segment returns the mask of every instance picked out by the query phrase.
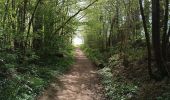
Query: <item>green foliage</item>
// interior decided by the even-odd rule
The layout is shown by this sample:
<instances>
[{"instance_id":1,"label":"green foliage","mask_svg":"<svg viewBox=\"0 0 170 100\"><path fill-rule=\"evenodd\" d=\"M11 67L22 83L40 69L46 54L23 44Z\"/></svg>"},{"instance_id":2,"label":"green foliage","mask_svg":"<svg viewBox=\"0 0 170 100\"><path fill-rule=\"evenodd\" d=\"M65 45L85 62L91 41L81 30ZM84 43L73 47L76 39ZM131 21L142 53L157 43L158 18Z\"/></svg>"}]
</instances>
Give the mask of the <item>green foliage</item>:
<instances>
[{"instance_id":1,"label":"green foliage","mask_svg":"<svg viewBox=\"0 0 170 100\"><path fill-rule=\"evenodd\" d=\"M111 68L113 68L124 61L120 59L122 59L121 56L117 53L120 52L118 47L116 45L115 48L111 48L110 53L113 55L107 60L109 60L107 66L109 66L102 69L98 71L101 76L101 81L103 85L106 92L105 94L108 100L127 100L131 99L135 96L137 95L138 87L138 86L133 83L129 82L126 82L124 78L123 77L119 75L120 76L113 76ZM82 50L83 48L85 52L88 57L93 60L97 58L98 59L104 59L103 55L102 54L98 49L94 49L86 48L82 47ZM135 56L137 55L131 55L131 56L133 60L138 57ZM127 51L129 55L131 53ZM133 50L134 49L130 49L129 51Z\"/></svg>"},{"instance_id":2,"label":"green foliage","mask_svg":"<svg viewBox=\"0 0 170 100\"><path fill-rule=\"evenodd\" d=\"M31 94L32 90L33 89L29 87L28 84L24 83L24 78L26 77L17 75L15 78L11 79L6 79L5 78L4 83L2 83L0 87L1 87L1 94L0 96L1 100L34 100L30 98L34 97L33 96L33 94Z\"/></svg>"},{"instance_id":3,"label":"green foliage","mask_svg":"<svg viewBox=\"0 0 170 100\"><path fill-rule=\"evenodd\" d=\"M32 63L38 61L40 58L36 53L30 50L29 49L26 53L26 56L24 58L25 62Z\"/></svg>"},{"instance_id":4,"label":"green foliage","mask_svg":"<svg viewBox=\"0 0 170 100\"><path fill-rule=\"evenodd\" d=\"M17 54L11 53L2 52L0 53L1 59L2 59L7 63L16 63L16 61L18 58Z\"/></svg>"},{"instance_id":5,"label":"green foliage","mask_svg":"<svg viewBox=\"0 0 170 100\"><path fill-rule=\"evenodd\" d=\"M155 99L157 100L169 100L170 98L170 93L169 92L165 92L167 93L164 93L160 96Z\"/></svg>"},{"instance_id":6,"label":"green foliage","mask_svg":"<svg viewBox=\"0 0 170 100\"><path fill-rule=\"evenodd\" d=\"M96 58L98 59L102 59L102 56L100 52L96 49L93 49L88 48L84 49L84 51L89 58L93 60Z\"/></svg>"},{"instance_id":7,"label":"green foliage","mask_svg":"<svg viewBox=\"0 0 170 100\"><path fill-rule=\"evenodd\" d=\"M120 78L122 78L121 76L117 77L113 77L112 72L111 74L111 69L107 67L104 68L99 71L99 73L102 77L102 82L104 86L106 93L107 98L110 100L127 100L132 98L136 93L138 89L139 88L135 85L130 83L122 82L124 81Z\"/></svg>"},{"instance_id":8,"label":"green foliage","mask_svg":"<svg viewBox=\"0 0 170 100\"><path fill-rule=\"evenodd\" d=\"M26 56L24 58L24 63L19 64L17 60L18 60L18 54L16 53L6 53L8 52L1 53L1 59L5 59L5 68L7 69L7 74L8 73L6 77L0 77L0 100L35 100L35 97L54 79L59 75L68 70L70 65L73 63L73 51L74 49L70 46L71 48L68 47L65 52L62 52L66 55L64 58L60 58L53 56L46 59L43 58L43 59L36 55L35 52L29 51L31 52L27 52ZM6 72L2 72L2 73L6 73ZM47 60L47 64L46 62Z\"/></svg>"}]
</instances>

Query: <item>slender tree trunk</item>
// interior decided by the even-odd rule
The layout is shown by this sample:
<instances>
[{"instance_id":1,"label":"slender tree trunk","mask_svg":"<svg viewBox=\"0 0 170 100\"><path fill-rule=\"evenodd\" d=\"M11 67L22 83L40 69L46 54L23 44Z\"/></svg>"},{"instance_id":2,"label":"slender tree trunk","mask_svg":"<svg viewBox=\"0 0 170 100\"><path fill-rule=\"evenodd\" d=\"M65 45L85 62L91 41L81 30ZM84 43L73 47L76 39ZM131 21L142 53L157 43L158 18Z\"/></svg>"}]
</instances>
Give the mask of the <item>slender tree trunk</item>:
<instances>
[{"instance_id":1,"label":"slender tree trunk","mask_svg":"<svg viewBox=\"0 0 170 100\"><path fill-rule=\"evenodd\" d=\"M8 10L9 0L6 0L5 5L5 13L3 19L3 28L5 28L5 23L6 25L5 21L6 23L7 13L8 15Z\"/></svg>"},{"instance_id":2,"label":"slender tree trunk","mask_svg":"<svg viewBox=\"0 0 170 100\"><path fill-rule=\"evenodd\" d=\"M111 20L110 29L109 42L109 47L112 47L113 45L112 41L113 37L113 33L114 21L114 16Z\"/></svg>"},{"instance_id":3,"label":"slender tree trunk","mask_svg":"<svg viewBox=\"0 0 170 100\"><path fill-rule=\"evenodd\" d=\"M148 57L148 72L151 77L152 75L151 62L151 49L150 36L148 32L146 19L144 13L143 7L142 4L142 0L139 0L140 10L142 18L144 30L145 31L145 35L147 47Z\"/></svg>"},{"instance_id":4,"label":"slender tree trunk","mask_svg":"<svg viewBox=\"0 0 170 100\"><path fill-rule=\"evenodd\" d=\"M16 39L15 37L14 42L14 46L15 50L17 48L24 50L25 46L25 44L24 40L23 35L26 29L25 25L26 27L26 15L27 11L26 13L27 9L27 6L28 0L24 0L19 6L18 11L17 25L18 23L17 30L18 34L16 34L20 37L23 37L19 39Z\"/></svg>"},{"instance_id":5,"label":"slender tree trunk","mask_svg":"<svg viewBox=\"0 0 170 100\"><path fill-rule=\"evenodd\" d=\"M13 0L11 1L13 13L12 14L12 30L13 34L16 33L16 22L15 24L16 20L15 22L16 18L14 11L15 13L15 0ZM13 38L13 42L15 42L15 38Z\"/></svg>"},{"instance_id":6,"label":"slender tree trunk","mask_svg":"<svg viewBox=\"0 0 170 100\"><path fill-rule=\"evenodd\" d=\"M27 31L27 35L26 35L26 42L28 42L29 36L30 34L31 25L34 19L34 18L36 11L37 10L38 6L41 1L41 0L37 0L37 2L33 12L32 14L29 23L28 23L28 31ZM28 44L28 43L27 44Z\"/></svg>"},{"instance_id":7,"label":"slender tree trunk","mask_svg":"<svg viewBox=\"0 0 170 100\"><path fill-rule=\"evenodd\" d=\"M9 0L6 0L5 5L5 10L3 18L3 25L2 26L5 31L3 35L4 37L2 47L4 47L7 43L8 40L7 37L8 34L6 34L7 28L7 24L6 20L9 13Z\"/></svg>"},{"instance_id":8,"label":"slender tree trunk","mask_svg":"<svg viewBox=\"0 0 170 100\"><path fill-rule=\"evenodd\" d=\"M32 46L33 44L33 49L36 50L40 50L42 46L43 40L43 32L42 34L43 26L43 15L40 11L42 10L42 7L40 6L37 8L37 10L34 17L33 28L33 33L37 35L33 38ZM41 1L40 4L39 5L41 5Z\"/></svg>"},{"instance_id":9,"label":"slender tree trunk","mask_svg":"<svg viewBox=\"0 0 170 100\"><path fill-rule=\"evenodd\" d=\"M167 32L168 26L168 12L169 8L168 10L169 6L169 0L166 0L165 12L164 21L163 33L162 42L162 52L163 58L166 62L167 58L167 39L166 39L168 36Z\"/></svg>"}]
</instances>

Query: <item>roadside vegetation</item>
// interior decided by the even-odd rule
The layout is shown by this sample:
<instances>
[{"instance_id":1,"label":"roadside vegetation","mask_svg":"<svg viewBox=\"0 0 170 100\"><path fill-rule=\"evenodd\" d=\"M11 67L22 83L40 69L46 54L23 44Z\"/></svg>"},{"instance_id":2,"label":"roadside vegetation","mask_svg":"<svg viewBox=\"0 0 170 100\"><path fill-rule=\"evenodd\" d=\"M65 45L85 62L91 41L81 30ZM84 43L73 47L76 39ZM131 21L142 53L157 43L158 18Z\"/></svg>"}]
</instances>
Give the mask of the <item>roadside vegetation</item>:
<instances>
[{"instance_id":1,"label":"roadside vegetation","mask_svg":"<svg viewBox=\"0 0 170 100\"><path fill-rule=\"evenodd\" d=\"M101 80L105 88L106 94L108 100L169 100L169 93L170 95L169 87L170 83L169 78L169 60L170 62L169 55L169 23L168 25L169 17L169 0L160 1L162 0L130 0L126 1L122 0L101 0L95 5L86 11L87 15L86 23L84 26L85 30L83 34L84 38L84 44L82 48L88 57L100 68L99 73L101 76Z\"/></svg>"},{"instance_id":2,"label":"roadside vegetation","mask_svg":"<svg viewBox=\"0 0 170 100\"><path fill-rule=\"evenodd\" d=\"M35 100L38 95L55 79L71 68L70 66L74 63L74 53L75 47L72 46L75 35L80 38L78 45L84 43L81 47L85 53L99 69L98 74L99 72L100 78L105 90L106 100L170 100L170 83L169 79L170 75L170 41L169 8L169 0L83 0L5 0L0 0L0 100Z\"/></svg>"}]
</instances>

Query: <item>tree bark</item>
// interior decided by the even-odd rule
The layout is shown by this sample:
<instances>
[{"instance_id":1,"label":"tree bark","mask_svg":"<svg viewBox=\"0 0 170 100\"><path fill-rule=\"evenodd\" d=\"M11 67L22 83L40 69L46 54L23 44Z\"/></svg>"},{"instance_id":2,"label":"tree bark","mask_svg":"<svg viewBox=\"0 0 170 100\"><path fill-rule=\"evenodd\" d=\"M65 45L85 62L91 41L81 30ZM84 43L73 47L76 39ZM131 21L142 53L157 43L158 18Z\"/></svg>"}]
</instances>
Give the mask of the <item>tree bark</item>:
<instances>
[{"instance_id":1,"label":"tree bark","mask_svg":"<svg viewBox=\"0 0 170 100\"><path fill-rule=\"evenodd\" d=\"M163 33L162 40L162 52L163 58L166 62L167 58L167 39L166 39L168 36L167 32L168 26L168 16L169 4L169 0L166 0L165 12L164 21Z\"/></svg>"},{"instance_id":2,"label":"tree bark","mask_svg":"<svg viewBox=\"0 0 170 100\"><path fill-rule=\"evenodd\" d=\"M139 0L140 10L142 18L144 30L145 31L145 35L147 47L148 57L148 72L151 77L152 75L151 62L151 49L150 36L148 32L146 19L144 14L144 10L142 4L142 0Z\"/></svg>"},{"instance_id":3,"label":"tree bark","mask_svg":"<svg viewBox=\"0 0 170 100\"><path fill-rule=\"evenodd\" d=\"M156 67L157 65L158 73L159 71L161 76L159 77L163 78L166 74L167 76L167 73L165 69L165 66L164 61L162 55L161 49L160 36L160 4L159 0L152 0L152 37L153 49L156 62Z\"/></svg>"}]
</instances>

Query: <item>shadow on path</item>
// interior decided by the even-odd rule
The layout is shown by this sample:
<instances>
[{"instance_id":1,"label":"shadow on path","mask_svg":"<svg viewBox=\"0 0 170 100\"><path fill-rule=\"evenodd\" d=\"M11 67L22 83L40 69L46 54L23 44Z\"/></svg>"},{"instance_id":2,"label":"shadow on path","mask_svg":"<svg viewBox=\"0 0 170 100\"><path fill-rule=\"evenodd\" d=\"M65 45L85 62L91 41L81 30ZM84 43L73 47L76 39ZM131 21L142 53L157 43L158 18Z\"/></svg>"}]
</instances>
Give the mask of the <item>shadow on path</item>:
<instances>
[{"instance_id":1,"label":"shadow on path","mask_svg":"<svg viewBox=\"0 0 170 100\"><path fill-rule=\"evenodd\" d=\"M43 95L38 98L38 100L104 100L103 91L102 87L100 83L96 72L97 70L93 64L87 58L80 49L76 49L76 62L73 66L71 70L66 74L62 76L55 82L50 85L49 89L44 92Z\"/></svg>"}]
</instances>

